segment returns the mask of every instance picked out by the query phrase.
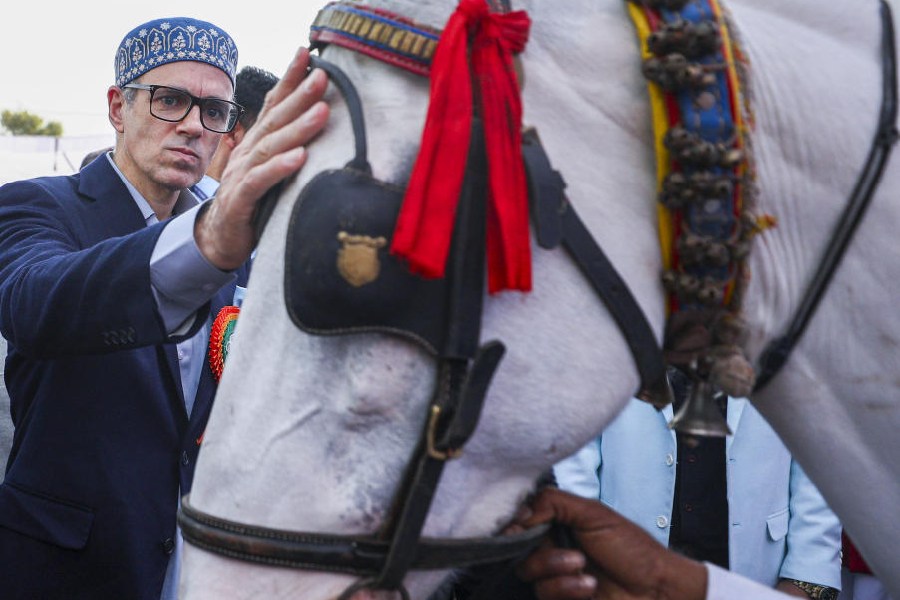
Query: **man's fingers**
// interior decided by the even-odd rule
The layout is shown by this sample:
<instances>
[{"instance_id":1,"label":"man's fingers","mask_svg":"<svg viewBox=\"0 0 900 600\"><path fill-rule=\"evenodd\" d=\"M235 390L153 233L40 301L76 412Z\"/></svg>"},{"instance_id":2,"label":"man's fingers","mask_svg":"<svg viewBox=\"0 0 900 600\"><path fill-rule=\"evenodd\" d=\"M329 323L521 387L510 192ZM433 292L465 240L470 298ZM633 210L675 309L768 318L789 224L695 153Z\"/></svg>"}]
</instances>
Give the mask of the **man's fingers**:
<instances>
[{"instance_id":1,"label":"man's fingers","mask_svg":"<svg viewBox=\"0 0 900 600\"><path fill-rule=\"evenodd\" d=\"M320 100L279 128L267 134L249 147L251 164L256 165L261 164L282 153L302 145L310 143L323 128L327 120L329 110L328 105Z\"/></svg>"},{"instance_id":2,"label":"man's fingers","mask_svg":"<svg viewBox=\"0 0 900 600\"><path fill-rule=\"evenodd\" d=\"M534 582L535 593L540 600L590 600L597 585L597 581L593 576L583 573L587 561L584 555L576 550L562 549L546 545L541 547L524 560L517 568L517 576L525 582Z\"/></svg>"},{"instance_id":3,"label":"man's fingers","mask_svg":"<svg viewBox=\"0 0 900 600\"><path fill-rule=\"evenodd\" d=\"M592 576L585 574L578 575L566 575L542 580L534 584L535 593L539 600L590 600L593 596L597 586L597 582Z\"/></svg>"},{"instance_id":4,"label":"man's fingers","mask_svg":"<svg viewBox=\"0 0 900 600\"><path fill-rule=\"evenodd\" d=\"M238 146L224 174L221 196L230 188L225 182L235 182L240 188L240 195L246 205L246 213L252 215L255 208L254 201L273 185L297 171L306 160L305 146L313 140L324 127L329 115L329 106L320 100L327 86L327 78L322 71L316 70L276 105L272 105L268 114L261 117Z\"/></svg>"},{"instance_id":5,"label":"man's fingers","mask_svg":"<svg viewBox=\"0 0 900 600\"><path fill-rule=\"evenodd\" d=\"M323 71L316 69L285 97L272 104L270 108L265 114L261 114L256 124L249 131L236 152L242 148L256 150L261 143L265 143L268 147L269 156L274 156L290 147L298 145L298 141L303 144L308 143L319 130L309 128L311 122L324 123L324 120L310 112L321 100L327 87L327 77ZM307 133L299 138L298 133Z\"/></svg>"},{"instance_id":6,"label":"man's fingers","mask_svg":"<svg viewBox=\"0 0 900 600\"><path fill-rule=\"evenodd\" d=\"M279 103L293 91L297 88L306 76L309 63L309 49L302 47L297 50L286 71L279 81L269 92L266 97L263 111L259 114L264 114L267 107Z\"/></svg>"},{"instance_id":7,"label":"man's fingers","mask_svg":"<svg viewBox=\"0 0 900 600\"><path fill-rule=\"evenodd\" d=\"M545 545L535 551L518 566L517 573L520 579L528 581L563 575L579 575L586 565L586 558L580 551L571 549L562 549Z\"/></svg>"},{"instance_id":8,"label":"man's fingers","mask_svg":"<svg viewBox=\"0 0 900 600\"><path fill-rule=\"evenodd\" d=\"M240 192L243 197L256 199L261 197L268 190L280 181L298 171L305 163L308 155L306 148L301 146L280 154L248 171L240 185ZM237 215L251 218L256 210L256 203L245 202L241 205L245 208L245 215ZM236 206L234 210L239 210Z\"/></svg>"},{"instance_id":9,"label":"man's fingers","mask_svg":"<svg viewBox=\"0 0 900 600\"><path fill-rule=\"evenodd\" d=\"M296 172L306 160L305 146L318 134L328 119L329 109L325 103L319 102L288 126L271 134L258 142L251 148L247 159L250 166L241 180L244 197L255 198L260 196L273 185Z\"/></svg>"},{"instance_id":10,"label":"man's fingers","mask_svg":"<svg viewBox=\"0 0 900 600\"><path fill-rule=\"evenodd\" d=\"M623 520L616 513L602 504L593 500L578 497L555 488L548 487L542 490L532 503L532 515L520 523L527 528L553 520L575 529L596 529Z\"/></svg>"}]
</instances>

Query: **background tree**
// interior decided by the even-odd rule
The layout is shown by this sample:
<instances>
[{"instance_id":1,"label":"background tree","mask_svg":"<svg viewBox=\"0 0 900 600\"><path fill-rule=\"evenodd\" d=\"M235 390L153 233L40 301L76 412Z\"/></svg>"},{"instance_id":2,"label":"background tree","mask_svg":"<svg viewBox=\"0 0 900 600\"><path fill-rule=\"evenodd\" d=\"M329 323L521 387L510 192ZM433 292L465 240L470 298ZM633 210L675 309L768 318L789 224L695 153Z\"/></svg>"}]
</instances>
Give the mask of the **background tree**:
<instances>
[{"instance_id":1,"label":"background tree","mask_svg":"<svg viewBox=\"0 0 900 600\"><path fill-rule=\"evenodd\" d=\"M63 129L61 123L55 121L51 121L45 124L42 118L26 111L17 111L3 110L0 116L0 124L6 130L13 135L35 135L60 137L63 133Z\"/></svg>"}]
</instances>

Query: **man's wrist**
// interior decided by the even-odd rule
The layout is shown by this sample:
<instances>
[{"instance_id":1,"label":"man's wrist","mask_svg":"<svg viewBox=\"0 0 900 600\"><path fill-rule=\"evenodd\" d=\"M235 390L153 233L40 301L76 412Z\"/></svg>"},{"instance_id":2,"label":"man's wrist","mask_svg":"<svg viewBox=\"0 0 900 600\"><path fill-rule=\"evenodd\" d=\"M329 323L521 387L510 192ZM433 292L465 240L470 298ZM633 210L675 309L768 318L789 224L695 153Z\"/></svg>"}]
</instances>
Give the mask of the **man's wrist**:
<instances>
[{"instance_id":1,"label":"man's wrist","mask_svg":"<svg viewBox=\"0 0 900 600\"><path fill-rule=\"evenodd\" d=\"M799 580L789 579L787 581L801 590L812 600L837 600L839 592L837 589L820 584L816 584Z\"/></svg>"},{"instance_id":2,"label":"man's wrist","mask_svg":"<svg viewBox=\"0 0 900 600\"><path fill-rule=\"evenodd\" d=\"M662 570L663 575L659 591L664 594L662 597L678 600L702 600L707 596L708 574L707 569L704 564L685 557L674 552L666 551L664 555L666 564Z\"/></svg>"},{"instance_id":3,"label":"man's wrist","mask_svg":"<svg viewBox=\"0 0 900 600\"><path fill-rule=\"evenodd\" d=\"M224 238L225 232L214 224L216 219L213 215L218 207L216 200L212 199L202 204L194 224L194 237L197 248L210 265L224 272L231 272L238 268L246 261L247 257L239 254L235 249L240 245L236 242L231 243ZM246 255L249 256L249 249Z\"/></svg>"}]
</instances>

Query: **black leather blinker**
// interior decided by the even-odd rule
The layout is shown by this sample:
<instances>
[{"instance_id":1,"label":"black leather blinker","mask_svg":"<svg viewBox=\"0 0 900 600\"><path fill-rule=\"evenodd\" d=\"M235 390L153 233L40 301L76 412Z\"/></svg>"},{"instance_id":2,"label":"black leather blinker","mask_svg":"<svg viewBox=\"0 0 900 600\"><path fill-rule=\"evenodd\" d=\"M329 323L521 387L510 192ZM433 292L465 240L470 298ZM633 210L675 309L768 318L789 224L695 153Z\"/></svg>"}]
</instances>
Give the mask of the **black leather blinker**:
<instances>
[{"instance_id":1,"label":"black leather blinker","mask_svg":"<svg viewBox=\"0 0 900 600\"><path fill-rule=\"evenodd\" d=\"M349 168L321 172L302 190L292 212L287 237L285 260L285 300L290 317L297 326L310 333L328 335L369 332L384 332L400 335L416 341L432 354L437 354L444 336L447 292L445 279L427 280L409 272L408 266L389 254L390 241L403 197L403 189L378 180L366 173Z\"/></svg>"}]
</instances>

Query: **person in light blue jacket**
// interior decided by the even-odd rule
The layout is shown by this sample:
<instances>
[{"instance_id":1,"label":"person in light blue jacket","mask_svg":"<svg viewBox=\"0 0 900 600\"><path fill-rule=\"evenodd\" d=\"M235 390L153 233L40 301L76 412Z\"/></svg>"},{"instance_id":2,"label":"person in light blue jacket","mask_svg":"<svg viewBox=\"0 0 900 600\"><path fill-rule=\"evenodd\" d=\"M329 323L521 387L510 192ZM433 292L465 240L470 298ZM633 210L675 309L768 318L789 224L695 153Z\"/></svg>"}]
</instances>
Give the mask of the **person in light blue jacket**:
<instances>
[{"instance_id":1,"label":"person in light blue jacket","mask_svg":"<svg viewBox=\"0 0 900 600\"><path fill-rule=\"evenodd\" d=\"M746 399L727 399L727 420L733 435L724 439L713 472L720 481L721 511L703 505L705 498L715 497L716 482L698 480L681 466L693 468L698 456L717 456L709 451L698 453L682 442L667 425L674 413L671 405L660 411L634 398L598 438L553 468L559 487L580 496L598 499L645 529L665 547L670 545L674 518L677 538L691 540L686 531L692 528L701 535L699 546L713 547L712 556L722 557L724 561L696 555L692 557L712 562L764 584L795 594L804 590L812 598L834 598L840 586L841 524L770 426ZM723 547L719 552L701 536L715 537L718 529ZM676 473L682 479L676 492ZM700 507L691 503L700 498ZM705 520L695 521L698 514Z\"/></svg>"}]
</instances>

